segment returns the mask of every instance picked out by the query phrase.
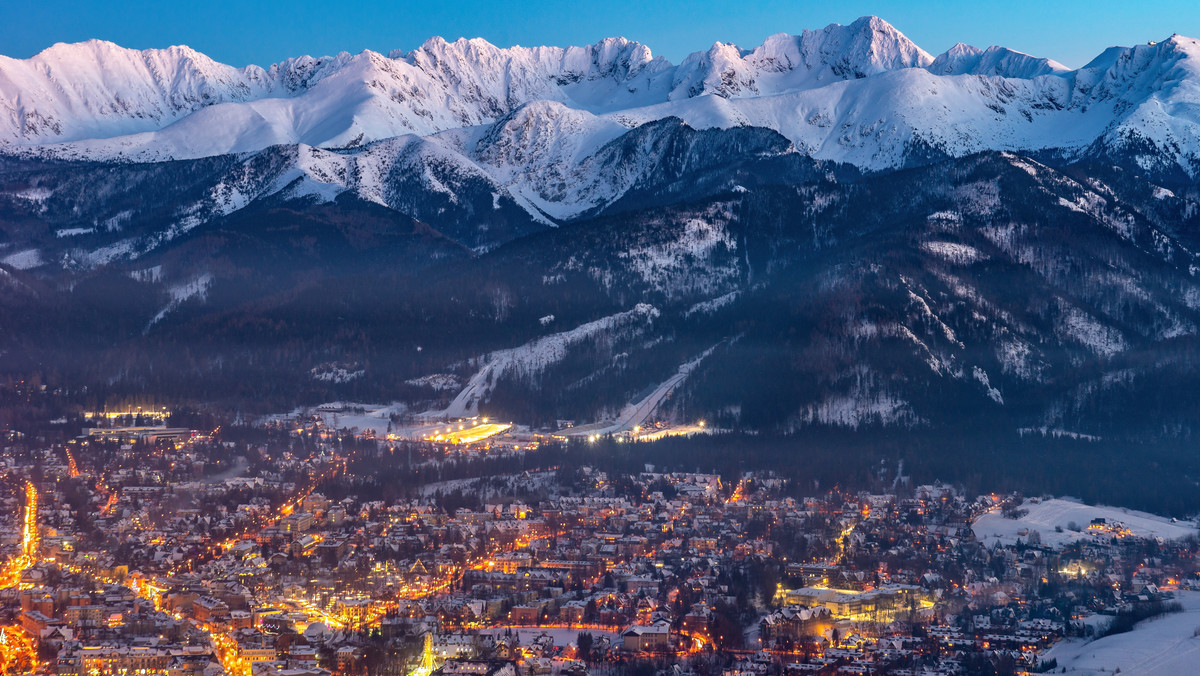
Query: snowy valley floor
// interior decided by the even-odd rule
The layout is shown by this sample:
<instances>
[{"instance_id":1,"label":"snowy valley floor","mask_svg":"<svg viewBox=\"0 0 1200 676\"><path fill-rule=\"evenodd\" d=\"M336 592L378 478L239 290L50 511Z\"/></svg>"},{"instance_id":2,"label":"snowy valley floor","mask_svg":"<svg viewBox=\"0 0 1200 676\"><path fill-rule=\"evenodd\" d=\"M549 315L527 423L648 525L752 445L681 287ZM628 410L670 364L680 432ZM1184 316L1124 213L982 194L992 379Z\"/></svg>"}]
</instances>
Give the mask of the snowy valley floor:
<instances>
[{"instance_id":1,"label":"snowy valley floor","mask_svg":"<svg viewBox=\"0 0 1200 676\"><path fill-rule=\"evenodd\" d=\"M1045 654L1045 659L1056 659L1058 666L1054 671L1083 676L1119 673L1123 676L1186 676L1200 673L1200 638L1194 635L1200 627L1200 592L1179 592L1176 599L1184 606L1185 611L1138 623L1132 631L1091 641L1076 639L1063 641Z\"/></svg>"}]
</instances>

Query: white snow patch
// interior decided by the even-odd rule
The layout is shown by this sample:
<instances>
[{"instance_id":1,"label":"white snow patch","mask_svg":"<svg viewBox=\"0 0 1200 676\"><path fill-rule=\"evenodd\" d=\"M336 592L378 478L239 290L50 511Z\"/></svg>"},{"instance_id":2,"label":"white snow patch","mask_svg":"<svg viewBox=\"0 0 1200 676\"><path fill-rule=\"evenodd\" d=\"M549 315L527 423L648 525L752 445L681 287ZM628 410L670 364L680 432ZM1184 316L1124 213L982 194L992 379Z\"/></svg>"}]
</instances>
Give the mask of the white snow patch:
<instances>
[{"instance_id":1,"label":"white snow patch","mask_svg":"<svg viewBox=\"0 0 1200 676\"><path fill-rule=\"evenodd\" d=\"M990 398L997 403L1003 405L1004 401L1000 392L995 388L991 386L989 378L986 372L978 366L973 366L972 373L973 377L982 384Z\"/></svg>"},{"instance_id":2,"label":"white snow patch","mask_svg":"<svg viewBox=\"0 0 1200 676\"><path fill-rule=\"evenodd\" d=\"M1098 214L1098 207L1102 206L1103 202L1099 201L1099 197L1093 194L1086 194L1073 200L1069 200L1062 197L1058 198L1058 204L1073 211L1084 214L1095 216Z\"/></svg>"},{"instance_id":3,"label":"white snow patch","mask_svg":"<svg viewBox=\"0 0 1200 676\"><path fill-rule=\"evenodd\" d=\"M974 247L964 244L942 241L928 241L921 244L922 249L951 263L959 265L968 265L987 258L984 254Z\"/></svg>"},{"instance_id":4,"label":"white snow patch","mask_svg":"<svg viewBox=\"0 0 1200 676\"><path fill-rule=\"evenodd\" d=\"M147 283L158 283L162 278L162 265L157 265L146 269L130 271L129 276L136 281Z\"/></svg>"},{"instance_id":5,"label":"white snow patch","mask_svg":"<svg viewBox=\"0 0 1200 676\"><path fill-rule=\"evenodd\" d=\"M81 252L78 256L78 261L85 269L92 269L105 265L114 260L125 257L132 259L138 258L137 242L133 239L127 239L87 252Z\"/></svg>"},{"instance_id":6,"label":"white snow patch","mask_svg":"<svg viewBox=\"0 0 1200 676\"><path fill-rule=\"evenodd\" d=\"M1012 165L1024 171L1032 177L1036 179L1039 175L1038 167L1023 158L1008 153L1004 153L1004 156L1009 159Z\"/></svg>"},{"instance_id":7,"label":"white snow patch","mask_svg":"<svg viewBox=\"0 0 1200 676\"><path fill-rule=\"evenodd\" d=\"M382 438L390 432L396 432L398 437L403 428L395 428L391 417L402 415L407 412L407 406L399 401L389 405L347 402L329 402L312 409L297 409L289 414L272 416L267 419L286 421L299 416L314 414L320 417L325 424L336 429L347 429L359 432L372 431L377 437ZM405 435L405 438L420 439L422 435L418 434ZM432 430L434 426L424 425L421 429Z\"/></svg>"},{"instance_id":8,"label":"white snow patch","mask_svg":"<svg viewBox=\"0 0 1200 676\"><path fill-rule=\"evenodd\" d=\"M148 332L152 326L189 299L196 297L203 299L206 295L213 278L211 274L205 273L187 282L169 288L170 300L149 322L143 332Z\"/></svg>"},{"instance_id":9,"label":"white snow patch","mask_svg":"<svg viewBox=\"0 0 1200 676\"><path fill-rule=\"evenodd\" d=\"M944 224L956 226L962 223L961 213L953 211L938 211L930 214L927 218L927 222L934 224Z\"/></svg>"},{"instance_id":10,"label":"white snow patch","mask_svg":"<svg viewBox=\"0 0 1200 676\"><path fill-rule=\"evenodd\" d=\"M1188 287L1183 291L1182 300L1189 309L1195 310L1200 309L1200 287Z\"/></svg>"},{"instance_id":11,"label":"white snow patch","mask_svg":"<svg viewBox=\"0 0 1200 676\"><path fill-rule=\"evenodd\" d=\"M933 311L924 297L916 293L912 290L908 279L902 276L901 279L908 291L910 301L919 308L921 314L926 318L933 321L939 327L946 339L962 348L963 344L957 340L955 332Z\"/></svg>"},{"instance_id":12,"label":"white snow patch","mask_svg":"<svg viewBox=\"0 0 1200 676\"><path fill-rule=\"evenodd\" d=\"M38 249L27 249L6 256L0 260L0 262L13 268L23 270L31 269L40 266L44 262Z\"/></svg>"},{"instance_id":13,"label":"white snow patch","mask_svg":"<svg viewBox=\"0 0 1200 676\"><path fill-rule=\"evenodd\" d=\"M878 423L886 425L913 420L913 413L907 402L889 393L881 391L869 392L856 388L848 395L830 397L816 404L810 405L801 413L800 420L805 423L819 423L854 428L864 424Z\"/></svg>"},{"instance_id":14,"label":"white snow patch","mask_svg":"<svg viewBox=\"0 0 1200 676\"><path fill-rule=\"evenodd\" d=\"M75 228L70 228L60 229L56 231L56 237L61 238L84 235L94 233L96 229L95 227L83 228L77 227Z\"/></svg>"},{"instance_id":15,"label":"white snow patch","mask_svg":"<svg viewBox=\"0 0 1200 676\"><path fill-rule=\"evenodd\" d=\"M361 369L356 369L352 370L344 367L332 365L314 367L310 370L310 374L314 380L328 382L336 384L346 383L365 375L365 370Z\"/></svg>"},{"instance_id":16,"label":"white snow patch","mask_svg":"<svg viewBox=\"0 0 1200 676\"><path fill-rule=\"evenodd\" d=\"M429 387L437 391L448 391L457 390L462 387L461 380L457 377L451 374L432 374L423 377L406 380L405 383L411 385L421 387Z\"/></svg>"},{"instance_id":17,"label":"white snow patch","mask_svg":"<svg viewBox=\"0 0 1200 676\"><path fill-rule=\"evenodd\" d=\"M741 293L739 289L726 294L693 304L684 314L685 319L686 318L698 313L708 315L734 302Z\"/></svg>"},{"instance_id":18,"label":"white snow patch","mask_svg":"<svg viewBox=\"0 0 1200 676\"><path fill-rule=\"evenodd\" d=\"M848 334L857 340L869 339L877 336L880 332L878 324L865 318L857 318L855 319L850 319L847 324L847 330Z\"/></svg>"},{"instance_id":19,"label":"white snow patch","mask_svg":"<svg viewBox=\"0 0 1200 676\"><path fill-rule=\"evenodd\" d=\"M36 204L40 204L53 195L52 191L43 187L31 187L29 188L11 193L12 196L22 200Z\"/></svg>"},{"instance_id":20,"label":"white snow patch","mask_svg":"<svg viewBox=\"0 0 1200 676\"><path fill-rule=\"evenodd\" d=\"M1118 330L1103 325L1086 313L1076 308L1068 308L1064 316L1059 320L1058 333L1063 336L1082 344L1100 356L1109 357L1127 350L1127 344L1123 336Z\"/></svg>"},{"instance_id":21,"label":"white snow patch","mask_svg":"<svg viewBox=\"0 0 1200 676\"><path fill-rule=\"evenodd\" d=\"M1019 338L1003 339L998 343L996 350L997 357L1001 364L1002 372L1026 381L1037 381L1041 375L1041 365L1034 361L1030 344Z\"/></svg>"},{"instance_id":22,"label":"white snow patch","mask_svg":"<svg viewBox=\"0 0 1200 676\"><path fill-rule=\"evenodd\" d=\"M1102 437L1085 433L1057 428L1052 428L1047 426L1037 427L1038 428L1030 427L1019 428L1017 431L1020 436L1035 435L1058 439L1068 439L1091 442L1101 441Z\"/></svg>"},{"instance_id":23,"label":"white snow patch","mask_svg":"<svg viewBox=\"0 0 1200 676\"><path fill-rule=\"evenodd\" d=\"M725 288L738 277L737 261L714 261L712 256L721 249L730 252L737 250L737 243L723 225L700 218L691 218L686 221L678 236L667 242L639 247L620 253L619 257L629 261L629 267L648 284L672 297L694 293L709 293Z\"/></svg>"},{"instance_id":24,"label":"white snow patch","mask_svg":"<svg viewBox=\"0 0 1200 676\"><path fill-rule=\"evenodd\" d=\"M124 210L105 220L101 224L106 231L111 232L116 232L121 230L124 224L130 220L133 214L132 210Z\"/></svg>"},{"instance_id":25,"label":"white snow patch","mask_svg":"<svg viewBox=\"0 0 1200 676\"><path fill-rule=\"evenodd\" d=\"M900 337L910 341L920 348L923 353L923 359L933 372L939 376L944 375L948 372L948 368L933 352L926 343L921 340L911 329L901 324L887 323L880 327L882 335L890 337Z\"/></svg>"}]
</instances>

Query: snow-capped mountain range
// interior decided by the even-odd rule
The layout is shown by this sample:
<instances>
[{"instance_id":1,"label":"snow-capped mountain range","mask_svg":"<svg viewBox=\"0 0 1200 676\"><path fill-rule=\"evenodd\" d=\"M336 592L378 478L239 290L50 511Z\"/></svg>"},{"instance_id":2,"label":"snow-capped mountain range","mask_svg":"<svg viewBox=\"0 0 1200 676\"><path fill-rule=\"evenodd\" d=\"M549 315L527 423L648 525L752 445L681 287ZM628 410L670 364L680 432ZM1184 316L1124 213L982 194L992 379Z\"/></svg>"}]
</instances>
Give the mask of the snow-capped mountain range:
<instances>
[{"instance_id":1,"label":"snow-capped mountain range","mask_svg":"<svg viewBox=\"0 0 1200 676\"><path fill-rule=\"evenodd\" d=\"M265 68L225 66L187 47L137 51L100 41L56 45L25 61L0 57L0 146L6 154L98 161L148 162L255 153L276 145L309 146L294 169L308 179L304 190L327 197L349 189L383 204L374 189L396 162L395 150L420 146L460 172L479 176L541 219L567 219L618 198L628 186L593 173L606 146L642 123L674 117L697 129L755 126L777 131L793 145L787 150L876 172L990 149L1075 156L1091 152L1125 152L1146 169L1200 176L1200 41L1175 35L1157 44L1110 49L1079 70L996 46L983 50L960 44L935 59L882 19L866 16L848 25L773 36L751 51L720 42L673 65L640 44L616 37L585 47L498 48L480 39L447 42L435 37L414 51L295 58Z\"/></svg>"},{"instance_id":2,"label":"snow-capped mountain range","mask_svg":"<svg viewBox=\"0 0 1200 676\"><path fill-rule=\"evenodd\" d=\"M1200 42L1179 36L1131 48L1111 48L1080 70L1005 49L958 45L935 58L877 17L795 35L775 35L751 51L720 43L675 65L619 37L587 47L497 48L481 40L431 40L412 52L293 59L266 68L225 66L185 47L137 52L99 41L53 47L27 60L0 59L0 375L48 377L116 393L166 392L246 401L310 399L402 400L419 410L443 410L454 401L516 420L609 419L671 385L664 416L702 413L724 426L793 432L810 426L935 426L985 418L994 429L1117 439L1192 438L1200 427L1200 240ZM636 322L606 322L641 307ZM531 353L503 369L497 359Z\"/></svg>"}]
</instances>

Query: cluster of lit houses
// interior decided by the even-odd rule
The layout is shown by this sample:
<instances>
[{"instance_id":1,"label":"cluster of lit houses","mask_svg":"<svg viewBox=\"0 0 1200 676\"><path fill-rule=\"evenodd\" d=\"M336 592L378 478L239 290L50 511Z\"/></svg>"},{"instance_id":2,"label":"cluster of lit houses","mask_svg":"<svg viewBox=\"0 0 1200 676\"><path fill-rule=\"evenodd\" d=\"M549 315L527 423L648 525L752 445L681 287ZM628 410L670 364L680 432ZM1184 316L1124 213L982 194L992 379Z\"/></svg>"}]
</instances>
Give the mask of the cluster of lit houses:
<instances>
[{"instance_id":1,"label":"cluster of lit houses","mask_svg":"<svg viewBox=\"0 0 1200 676\"><path fill-rule=\"evenodd\" d=\"M617 477L595 469L514 473L496 490L496 476L459 482L454 506L435 489L388 501L347 488L344 451L333 439L274 449L191 435L135 440L104 434L63 447L7 446L4 515L20 515L36 489L33 545L24 515L0 523L0 544L13 561L26 557L0 595L0 670L76 674L170 674L174 676L315 676L325 674L577 674L649 662L703 673L964 674L984 663L1024 671L1039 668L1043 651L1062 636L1087 632L1087 617L1170 596L1170 590L1195 579L1196 555L1188 542L1148 542L1124 533L1058 550L1036 544L985 547L972 534L972 518L1010 498L968 498L945 486L923 486L892 494L827 494L805 498L790 483L765 475L728 478L705 474L647 472Z\"/></svg>"}]
</instances>

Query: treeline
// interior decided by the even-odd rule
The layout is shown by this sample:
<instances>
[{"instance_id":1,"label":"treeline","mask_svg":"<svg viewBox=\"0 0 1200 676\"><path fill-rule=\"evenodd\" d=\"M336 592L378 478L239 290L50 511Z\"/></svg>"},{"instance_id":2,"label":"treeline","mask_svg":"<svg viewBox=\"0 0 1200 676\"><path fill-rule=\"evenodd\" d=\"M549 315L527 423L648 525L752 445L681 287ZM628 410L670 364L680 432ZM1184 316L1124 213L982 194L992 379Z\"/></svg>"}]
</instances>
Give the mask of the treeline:
<instances>
[{"instance_id":1,"label":"treeline","mask_svg":"<svg viewBox=\"0 0 1200 676\"><path fill-rule=\"evenodd\" d=\"M1160 599L1134 602L1129 609L1120 611L1098 637L1100 638L1132 631L1136 624L1145 620L1183 611L1183 606L1178 602L1164 601Z\"/></svg>"},{"instance_id":2,"label":"treeline","mask_svg":"<svg viewBox=\"0 0 1200 676\"><path fill-rule=\"evenodd\" d=\"M538 450L511 457L442 458L442 451L426 444L405 442L373 451L365 447L354 455L348 475L365 477L353 486L337 481L323 488L329 496L352 493L364 498L391 500L415 496L422 485L466 479L481 479L524 471L556 471L564 480L585 466L617 474L636 474L644 471L717 473L731 483L747 471L768 472L790 481L793 497L819 495L832 489L906 493L918 485L941 482L962 487L968 495L1017 492L1030 496L1050 495L1076 497L1090 503L1124 507L1183 518L1200 512L1200 494L1194 477L1200 476L1200 459L1181 445L1161 442L1138 444L1095 442L1064 438L1026 436L994 430L899 431L885 428L851 430L823 427L792 435L724 434L666 438L655 442L621 443L612 438L541 446ZM449 483L442 493L449 497L460 489Z\"/></svg>"},{"instance_id":3,"label":"treeline","mask_svg":"<svg viewBox=\"0 0 1200 676\"><path fill-rule=\"evenodd\" d=\"M649 463L659 471L715 472L730 480L748 471L769 471L794 481L799 494L813 495L835 487L850 490L889 491L937 481L962 486L969 495L1018 491L1028 495L1072 496L1090 503L1122 506L1180 518L1200 512L1200 460L1187 444L1164 441L1142 443L1089 441L1066 438L1020 435L1010 430L986 429L899 430L879 427L855 430L821 427L790 435L738 434L667 438L653 443L618 443L613 440L572 444L560 462L568 467L589 465L616 472L641 472ZM897 470L902 467L903 478L897 481Z\"/></svg>"}]
</instances>

